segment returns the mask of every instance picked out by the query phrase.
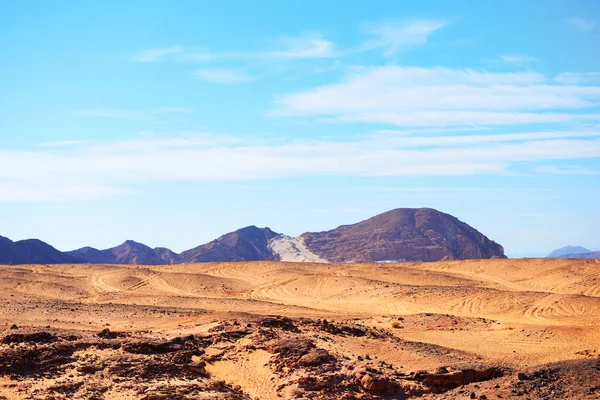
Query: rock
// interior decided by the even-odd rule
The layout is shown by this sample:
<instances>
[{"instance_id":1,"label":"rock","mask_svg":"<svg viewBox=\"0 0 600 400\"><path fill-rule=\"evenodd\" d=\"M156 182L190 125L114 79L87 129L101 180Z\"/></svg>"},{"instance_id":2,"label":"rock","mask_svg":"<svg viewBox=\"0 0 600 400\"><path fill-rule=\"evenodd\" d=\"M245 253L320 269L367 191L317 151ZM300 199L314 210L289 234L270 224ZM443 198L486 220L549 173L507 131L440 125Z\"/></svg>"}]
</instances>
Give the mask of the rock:
<instances>
[{"instance_id":1,"label":"rock","mask_svg":"<svg viewBox=\"0 0 600 400\"><path fill-rule=\"evenodd\" d=\"M304 355L298 360L298 364L302 366L315 366L324 364L328 363L332 360L332 356L324 349L317 348L310 351L310 352Z\"/></svg>"},{"instance_id":2,"label":"rock","mask_svg":"<svg viewBox=\"0 0 600 400\"><path fill-rule=\"evenodd\" d=\"M393 381L386 377L380 376L375 376L371 374L367 373L360 380L361 385L371 394L376 395L385 395L394 396L398 399L404 399L404 392L401 386L397 383Z\"/></svg>"},{"instance_id":3,"label":"rock","mask_svg":"<svg viewBox=\"0 0 600 400\"><path fill-rule=\"evenodd\" d=\"M479 370L475 371L475 376L474 381L477 382L481 382L500 377L502 377L504 374L501 369L500 369L496 367L491 367L484 370Z\"/></svg>"},{"instance_id":4,"label":"rock","mask_svg":"<svg viewBox=\"0 0 600 400\"><path fill-rule=\"evenodd\" d=\"M313 342L309 340L297 338L287 338L268 343L265 348L266 351L272 354L276 354L277 353L284 357L291 357L299 359L310 351L316 347Z\"/></svg>"},{"instance_id":5,"label":"rock","mask_svg":"<svg viewBox=\"0 0 600 400\"><path fill-rule=\"evenodd\" d=\"M527 373L519 372L517 376L518 380L522 381L531 380L531 377L526 374Z\"/></svg>"},{"instance_id":6,"label":"rock","mask_svg":"<svg viewBox=\"0 0 600 400\"><path fill-rule=\"evenodd\" d=\"M273 328L278 328L282 329L286 331L295 332L299 332L299 329L295 326L293 322L290 318L278 316L273 317L266 317L262 319L257 324L262 327Z\"/></svg>"},{"instance_id":7,"label":"rock","mask_svg":"<svg viewBox=\"0 0 600 400\"><path fill-rule=\"evenodd\" d=\"M164 354L177 352L186 350L195 355L200 355L204 353L200 346L203 345L192 336L184 338L178 338L168 341L146 340L141 340L125 343L122 347L125 352L136 354Z\"/></svg>"},{"instance_id":8,"label":"rock","mask_svg":"<svg viewBox=\"0 0 600 400\"><path fill-rule=\"evenodd\" d=\"M462 370L450 373L444 374L428 374L423 378L423 383L429 386L438 386L446 388L452 388L457 387L463 384L464 380L463 374ZM469 383L468 381L464 383Z\"/></svg>"},{"instance_id":9,"label":"rock","mask_svg":"<svg viewBox=\"0 0 600 400\"><path fill-rule=\"evenodd\" d=\"M100 332L96 335L99 337L105 339L114 339L119 337L123 335L117 332L111 332L107 327Z\"/></svg>"},{"instance_id":10,"label":"rock","mask_svg":"<svg viewBox=\"0 0 600 400\"><path fill-rule=\"evenodd\" d=\"M494 367L492 367L487 369L479 371L480 370L466 369L461 371L457 371L444 373L429 373L426 371L417 371L412 374L411 379L420 381L429 386L434 386L446 388L453 388L475 382L479 382L488 380L502 376L502 371Z\"/></svg>"},{"instance_id":11,"label":"rock","mask_svg":"<svg viewBox=\"0 0 600 400\"><path fill-rule=\"evenodd\" d=\"M58 339L55 335L48 332L41 331L43 332L25 333L20 333L10 334L3 337L0 341L0 343L4 344L19 343L51 343L57 341Z\"/></svg>"}]
</instances>

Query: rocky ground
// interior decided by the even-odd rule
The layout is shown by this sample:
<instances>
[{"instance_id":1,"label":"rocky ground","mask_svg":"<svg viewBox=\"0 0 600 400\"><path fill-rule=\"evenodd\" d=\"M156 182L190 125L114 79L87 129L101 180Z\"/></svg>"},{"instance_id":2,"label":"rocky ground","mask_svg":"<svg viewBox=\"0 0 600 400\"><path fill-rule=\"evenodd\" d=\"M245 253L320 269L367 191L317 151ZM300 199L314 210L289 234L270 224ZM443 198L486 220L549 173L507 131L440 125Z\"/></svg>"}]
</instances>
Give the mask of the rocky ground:
<instances>
[{"instance_id":1,"label":"rocky ground","mask_svg":"<svg viewBox=\"0 0 600 400\"><path fill-rule=\"evenodd\" d=\"M599 352L600 348L600 264L594 261L566 260L486 260L437 263L367 264L224 263L150 267L127 266L63 265L0 266L0 399L278 399L589 399L600 398Z\"/></svg>"},{"instance_id":2,"label":"rocky ground","mask_svg":"<svg viewBox=\"0 0 600 400\"><path fill-rule=\"evenodd\" d=\"M88 331L11 327L0 336L0 375L3 379L0 389L0 398L47 399L94 399L117 398L146 399L253 399L243 386L219 378L218 374L211 374L212 367L225 363L234 363L264 353L267 360L262 366L270 376L271 397L293 399L399 399L420 397L445 399L462 398L493 399L502 398L547 399L600 398L600 361L594 353L588 360L552 364L517 372L501 365L484 365L468 355L433 370L410 370L369 355L333 350L330 344L350 337L393 346L431 352L433 358L448 350L422 343L406 341L387 330L368 327L356 321L333 322L323 319L264 317L237 314L228 319L212 323L205 333L185 336L165 337L148 332Z\"/></svg>"}]
</instances>

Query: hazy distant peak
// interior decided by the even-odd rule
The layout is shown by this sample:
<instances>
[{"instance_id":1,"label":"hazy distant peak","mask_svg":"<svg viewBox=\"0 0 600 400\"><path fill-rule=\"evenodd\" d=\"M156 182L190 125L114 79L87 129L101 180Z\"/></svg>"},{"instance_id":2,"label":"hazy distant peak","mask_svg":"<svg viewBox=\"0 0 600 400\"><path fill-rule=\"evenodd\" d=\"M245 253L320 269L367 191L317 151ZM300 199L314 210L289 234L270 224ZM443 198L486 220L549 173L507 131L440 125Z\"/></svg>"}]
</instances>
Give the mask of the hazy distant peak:
<instances>
[{"instance_id":1,"label":"hazy distant peak","mask_svg":"<svg viewBox=\"0 0 600 400\"><path fill-rule=\"evenodd\" d=\"M569 245L555 250L548 254L547 258L558 258L563 257L567 255L581 254L593 252L590 250L581 246L573 246Z\"/></svg>"}]
</instances>

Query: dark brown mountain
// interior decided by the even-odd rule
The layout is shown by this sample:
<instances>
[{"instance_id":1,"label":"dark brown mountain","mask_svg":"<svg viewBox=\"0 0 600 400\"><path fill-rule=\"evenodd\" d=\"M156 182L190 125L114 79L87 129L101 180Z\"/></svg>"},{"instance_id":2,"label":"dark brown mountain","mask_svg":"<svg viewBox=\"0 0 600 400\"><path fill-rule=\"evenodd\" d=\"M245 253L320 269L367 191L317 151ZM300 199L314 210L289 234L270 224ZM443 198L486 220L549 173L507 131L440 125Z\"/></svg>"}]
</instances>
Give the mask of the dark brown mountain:
<instances>
[{"instance_id":1,"label":"dark brown mountain","mask_svg":"<svg viewBox=\"0 0 600 400\"><path fill-rule=\"evenodd\" d=\"M344 225L330 231L307 233L302 235L309 250L331 262L361 262L395 260L418 261L436 261L448 259L470 259L500 257L505 258L503 247L492 241L472 227L452 216L430 208L398 209L389 211L353 225Z\"/></svg>"},{"instance_id":2,"label":"dark brown mountain","mask_svg":"<svg viewBox=\"0 0 600 400\"><path fill-rule=\"evenodd\" d=\"M97 264L109 264L114 263L114 258L111 253L109 253L105 250L100 250L90 247L84 247L79 249L71 251L66 252L66 254L77 258L83 260L83 262Z\"/></svg>"},{"instance_id":3,"label":"dark brown mountain","mask_svg":"<svg viewBox=\"0 0 600 400\"><path fill-rule=\"evenodd\" d=\"M179 262L179 255L168 249L164 248L159 248L153 249L143 244L129 240L120 245L109 249L101 250L89 247L85 247L80 249L67 252L68 255L75 257L89 263L123 264L159 265L175 263Z\"/></svg>"},{"instance_id":4,"label":"dark brown mountain","mask_svg":"<svg viewBox=\"0 0 600 400\"><path fill-rule=\"evenodd\" d=\"M153 249L153 250L157 257L161 260L166 264L175 264L180 262L180 255L167 248L162 247L158 247Z\"/></svg>"},{"instance_id":5,"label":"dark brown mountain","mask_svg":"<svg viewBox=\"0 0 600 400\"><path fill-rule=\"evenodd\" d=\"M37 239L31 239L14 242L7 238L0 236L0 264L55 264L74 263L81 262L81 260L61 252L48 244Z\"/></svg>"},{"instance_id":6,"label":"dark brown mountain","mask_svg":"<svg viewBox=\"0 0 600 400\"><path fill-rule=\"evenodd\" d=\"M123 244L108 250L114 257L114 263L121 264L132 264L153 265L166 264L167 262L161 259L159 255L151 248L143 244L131 240L127 240Z\"/></svg>"},{"instance_id":7,"label":"dark brown mountain","mask_svg":"<svg viewBox=\"0 0 600 400\"><path fill-rule=\"evenodd\" d=\"M255 226L249 226L224 235L215 240L187 251L181 253L181 262L185 263L215 261L213 262L238 261L267 260L273 260L277 259L268 246L269 240L280 235L267 228L259 228Z\"/></svg>"}]
</instances>

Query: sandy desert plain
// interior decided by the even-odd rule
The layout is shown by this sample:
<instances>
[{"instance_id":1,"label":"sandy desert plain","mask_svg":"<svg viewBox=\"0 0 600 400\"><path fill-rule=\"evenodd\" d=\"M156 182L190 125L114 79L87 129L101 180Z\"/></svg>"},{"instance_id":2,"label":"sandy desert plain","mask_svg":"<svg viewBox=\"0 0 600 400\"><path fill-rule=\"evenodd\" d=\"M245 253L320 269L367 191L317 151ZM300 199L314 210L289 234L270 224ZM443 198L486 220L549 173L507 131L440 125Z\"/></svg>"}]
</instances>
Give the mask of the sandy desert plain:
<instances>
[{"instance_id":1,"label":"sandy desert plain","mask_svg":"<svg viewBox=\"0 0 600 400\"><path fill-rule=\"evenodd\" d=\"M108 265L36 265L0 266L0 399L167 399L200 398L246 399L313 398L344 399L458 398L600 399L600 262L596 260L550 259L491 259L426 263L373 264L326 264L267 262L211 263L158 266Z\"/></svg>"}]
</instances>

